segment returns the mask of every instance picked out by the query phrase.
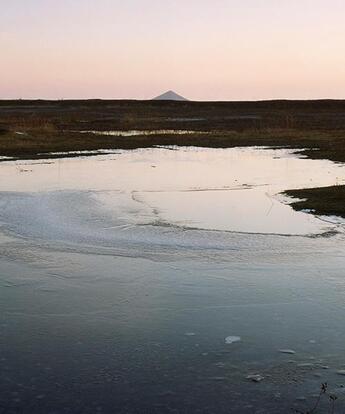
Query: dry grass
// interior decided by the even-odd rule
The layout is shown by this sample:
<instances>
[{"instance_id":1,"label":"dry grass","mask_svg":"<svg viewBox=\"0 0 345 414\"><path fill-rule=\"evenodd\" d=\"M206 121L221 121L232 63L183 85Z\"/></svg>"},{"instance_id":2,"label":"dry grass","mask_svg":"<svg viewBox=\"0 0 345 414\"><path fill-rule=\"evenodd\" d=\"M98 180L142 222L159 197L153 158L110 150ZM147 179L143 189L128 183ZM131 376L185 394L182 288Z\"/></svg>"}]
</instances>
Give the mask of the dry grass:
<instances>
[{"instance_id":1,"label":"dry grass","mask_svg":"<svg viewBox=\"0 0 345 414\"><path fill-rule=\"evenodd\" d=\"M102 148L126 148L147 147L154 145L196 145L214 147L227 147L255 145L285 146L309 149L307 155L313 157L324 157L339 161L345 161L345 101L278 101L256 102L170 102L148 101L0 101L0 155L12 155L20 157L37 156L37 152L82 150L92 150ZM81 135L76 131L85 130L121 130L124 129L150 130L169 129L187 129L200 132L194 135L182 136L155 136L133 137L124 139L86 134ZM27 133L19 136L16 131ZM317 152L310 149L319 148Z\"/></svg>"}]
</instances>

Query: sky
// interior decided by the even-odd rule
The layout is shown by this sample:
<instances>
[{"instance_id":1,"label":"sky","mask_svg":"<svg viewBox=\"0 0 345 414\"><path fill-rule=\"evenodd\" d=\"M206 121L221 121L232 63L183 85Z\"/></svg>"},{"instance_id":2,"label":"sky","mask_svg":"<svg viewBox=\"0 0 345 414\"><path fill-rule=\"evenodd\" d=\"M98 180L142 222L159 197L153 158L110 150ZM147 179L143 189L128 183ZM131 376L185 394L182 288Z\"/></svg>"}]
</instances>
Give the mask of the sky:
<instances>
[{"instance_id":1,"label":"sky","mask_svg":"<svg viewBox=\"0 0 345 414\"><path fill-rule=\"evenodd\" d=\"M171 89L191 100L232 100L345 98L345 0L68 0L0 0L0 99L35 98L63 99L74 98L149 99Z\"/></svg>"}]
</instances>

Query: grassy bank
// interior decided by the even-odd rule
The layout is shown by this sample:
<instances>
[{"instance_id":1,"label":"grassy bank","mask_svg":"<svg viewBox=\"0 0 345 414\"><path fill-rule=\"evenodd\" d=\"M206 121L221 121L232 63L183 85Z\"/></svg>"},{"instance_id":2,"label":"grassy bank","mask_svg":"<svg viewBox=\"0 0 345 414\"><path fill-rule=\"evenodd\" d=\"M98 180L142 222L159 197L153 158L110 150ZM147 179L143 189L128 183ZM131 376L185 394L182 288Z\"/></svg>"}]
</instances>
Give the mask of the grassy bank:
<instances>
[{"instance_id":1,"label":"grassy bank","mask_svg":"<svg viewBox=\"0 0 345 414\"><path fill-rule=\"evenodd\" d=\"M60 151L72 151L106 149L130 149L150 147L157 145L197 146L206 147L225 148L241 146L266 146L298 148L310 158L326 158L335 161L345 161L345 151L338 149L345 146L345 131L330 132L324 131L320 132L273 129L263 129L259 130L251 129L243 131L213 131L197 132L186 135L162 135L158 133L154 135L140 135L129 137L118 137L71 131L56 130L53 127L39 130L14 126L13 130L7 130L0 134L0 155L10 156L18 158L37 158L39 154Z\"/></svg>"},{"instance_id":2,"label":"grassy bank","mask_svg":"<svg viewBox=\"0 0 345 414\"><path fill-rule=\"evenodd\" d=\"M293 198L298 198L299 200L292 203L292 207L296 210L312 210L313 213L319 215L332 215L345 217L345 186L333 186L308 189L290 190L285 192L286 195Z\"/></svg>"}]
</instances>

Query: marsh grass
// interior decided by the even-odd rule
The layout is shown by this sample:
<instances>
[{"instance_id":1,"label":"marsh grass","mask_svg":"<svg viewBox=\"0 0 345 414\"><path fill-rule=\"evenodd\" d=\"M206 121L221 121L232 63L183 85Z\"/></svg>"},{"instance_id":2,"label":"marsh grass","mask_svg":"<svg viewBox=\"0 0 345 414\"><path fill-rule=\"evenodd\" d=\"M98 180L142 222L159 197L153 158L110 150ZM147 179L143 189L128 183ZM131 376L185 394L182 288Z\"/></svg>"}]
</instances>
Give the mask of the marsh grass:
<instances>
[{"instance_id":1,"label":"marsh grass","mask_svg":"<svg viewBox=\"0 0 345 414\"><path fill-rule=\"evenodd\" d=\"M107 149L149 147L155 145L190 145L214 147L227 147L261 145L277 147L285 146L300 149L307 148L306 155L313 158L327 158L337 161L345 161L345 101L274 101L252 102L200 102L114 101L88 100L90 101L0 101L0 129L7 132L1 132L0 155L29 156L37 156L37 152ZM138 136L124 139L111 137L78 136L78 131L99 130L166 130L168 129L189 129L199 133L186 136L164 136L154 135L143 137ZM26 132L27 137L19 136L16 131Z\"/></svg>"},{"instance_id":2,"label":"marsh grass","mask_svg":"<svg viewBox=\"0 0 345 414\"><path fill-rule=\"evenodd\" d=\"M292 202L291 205L297 211L307 210L317 215L332 215L345 217L345 185L337 185L333 186L307 189L287 190L284 194L297 200Z\"/></svg>"}]
</instances>

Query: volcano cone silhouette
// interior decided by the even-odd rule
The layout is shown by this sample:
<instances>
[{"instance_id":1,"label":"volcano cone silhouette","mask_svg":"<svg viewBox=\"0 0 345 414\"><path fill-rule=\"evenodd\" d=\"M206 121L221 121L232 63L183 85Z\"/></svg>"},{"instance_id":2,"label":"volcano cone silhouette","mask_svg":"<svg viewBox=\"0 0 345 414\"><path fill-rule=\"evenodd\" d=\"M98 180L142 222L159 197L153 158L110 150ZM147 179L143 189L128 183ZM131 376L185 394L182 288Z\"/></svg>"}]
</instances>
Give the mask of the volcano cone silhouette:
<instances>
[{"instance_id":1,"label":"volcano cone silhouette","mask_svg":"<svg viewBox=\"0 0 345 414\"><path fill-rule=\"evenodd\" d=\"M183 101L187 101L187 99L171 90L170 90L166 92L165 93L154 98L153 100L164 100Z\"/></svg>"}]
</instances>

